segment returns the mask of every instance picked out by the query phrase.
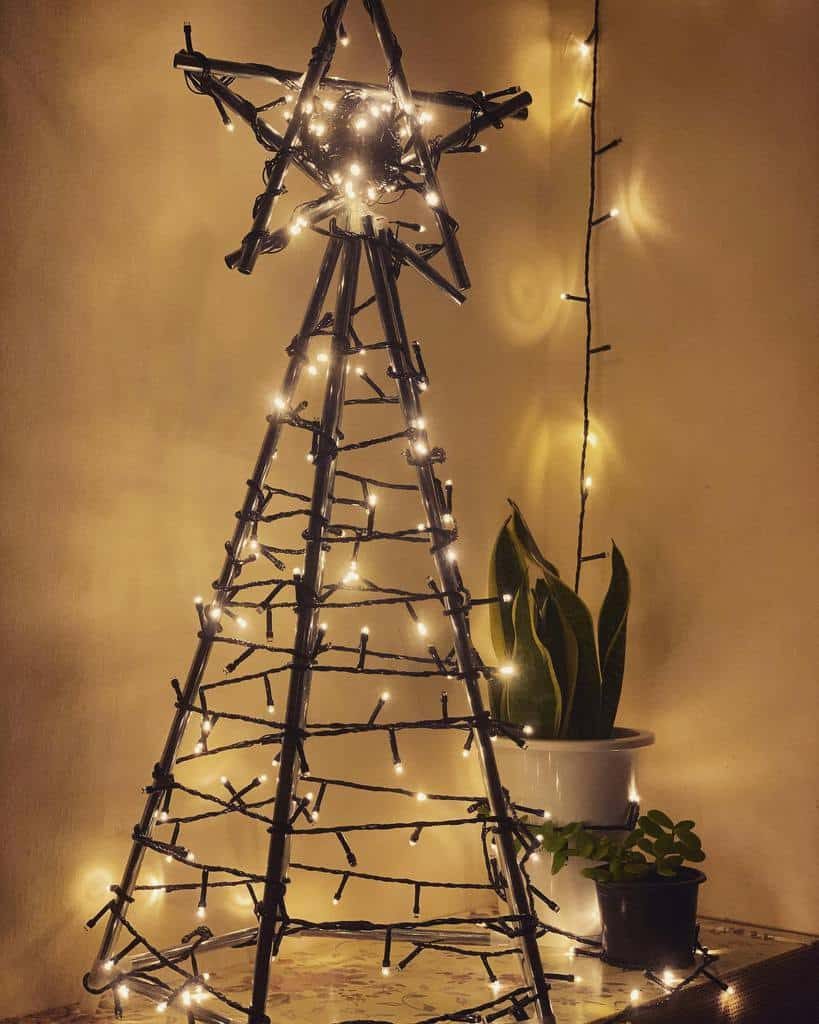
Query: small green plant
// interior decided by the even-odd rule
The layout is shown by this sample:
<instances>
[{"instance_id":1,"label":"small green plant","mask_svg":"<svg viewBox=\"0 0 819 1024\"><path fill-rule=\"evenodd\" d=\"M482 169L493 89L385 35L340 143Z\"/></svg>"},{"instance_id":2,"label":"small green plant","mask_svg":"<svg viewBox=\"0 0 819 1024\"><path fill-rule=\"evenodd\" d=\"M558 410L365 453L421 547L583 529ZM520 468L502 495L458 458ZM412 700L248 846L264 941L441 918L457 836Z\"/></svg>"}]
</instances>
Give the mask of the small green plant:
<instances>
[{"instance_id":1,"label":"small green plant","mask_svg":"<svg viewBox=\"0 0 819 1024\"><path fill-rule=\"evenodd\" d=\"M674 878L686 863L695 864L706 860L701 841L694 831L695 822L687 819L674 823L668 815L658 810L652 810L638 819L636 827L621 839L588 830L579 821L560 827L548 822L539 827L543 849L552 855L552 874L558 874L573 856L596 862L595 866L583 869L581 874L596 881L634 881L650 878Z\"/></svg>"},{"instance_id":2,"label":"small green plant","mask_svg":"<svg viewBox=\"0 0 819 1024\"><path fill-rule=\"evenodd\" d=\"M490 706L494 717L530 727L535 738L606 739L612 735L623 682L630 589L629 571L617 545L612 545L610 583L599 613L597 631L587 605L560 577L558 569L542 555L516 503L508 501L513 511L503 524L492 551L489 573L490 594L498 600L490 606L490 629L496 656L503 664L500 679L490 685ZM538 575L532 587L529 576L530 568Z\"/></svg>"}]
</instances>

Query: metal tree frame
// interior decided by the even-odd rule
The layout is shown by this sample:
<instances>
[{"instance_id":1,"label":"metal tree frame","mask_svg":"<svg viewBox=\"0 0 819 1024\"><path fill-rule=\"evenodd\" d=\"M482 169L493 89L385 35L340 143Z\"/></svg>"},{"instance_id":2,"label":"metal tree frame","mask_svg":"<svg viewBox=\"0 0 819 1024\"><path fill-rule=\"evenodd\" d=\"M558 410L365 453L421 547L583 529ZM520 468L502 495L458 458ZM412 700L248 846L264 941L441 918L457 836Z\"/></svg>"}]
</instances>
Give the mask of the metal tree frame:
<instances>
[{"instance_id":1,"label":"metal tree frame","mask_svg":"<svg viewBox=\"0 0 819 1024\"><path fill-rule=\"evenodd\" d=\"M176 964L196 950L254 943L256 950L249 1023L265 1024L271 961L289 923L284 899L299 778L306 772L303 745L313 671L322 636L319 625L325 549L330 536L348 362L359 350L352 325L361 263L365 259L385 341L389 376L394 379L403 423L432 546L441 603L450 622L458 678L463 682L470 709L468 725L480 759L489 821L493 823L503 880L498 882L509 904L508 934L518 941L525 984L506 1011L520 1019L527 1006L540 1022L552 1021L547 978L568 976L545 974L536 939L546 928L538 921L525 868L527 838L499 775L493 744L501 726L484 707L479 680L487 674L471 642L468 614L472 605L456 564L447 557L447 546L455 536L444 490L433 469L444 453L427 449L420 398L427 379L417 344L410 345L399 299L397 273L406 264L460 304L470 282L456 234L457 226L443 199L436 166L446 152L466 152L480 132L508 117L524 118L531 96L514 88L494 95L512 97L501 104L482 94L424 92L412 95L403 67L400 50L381 0L363 0L383 50L388 71L388 87L328 77L347 0L334 0L325 8L321 34L304 75L270 66L209 59L194 50L186 26L187 47L174 58L195 91L211 97L225 120L227 109L250 125L260 143L273 153L265 190L254 206L253 224L238 250L225 258L229 266L250 274L260 254L282 250L290 241L287 229L271 232L272 215L288 168L292 162L312 180L326 186L326 173L299 146L318 88L393 98L406 117L410 136L402 162L408 180L416 174L415 189L438 199L431 209L440 231L441 245L412 248L368 208L349 203L338 189L329 188L302 212L308 227L343 212L342 227L332 219L325 251L301 327L288 348L290 357L279 394L280 410L271 415L210 603L201 615L199 639L152 782L120 883L96 921L107 915L98 955L85 983L95 993L109 986L113 950L123 926L134 938L128 951L142 938L126 920L146 848L154 848L153 829L173 787L173 772L206 668L243 564L242 553L252 538L263 509L266 482L284 425L292 421L296 393L311 341L322 321L333 325L321 418L314 434L314 471L305 536L304 572L295 586L296 627L262 900L258 906L258 927L162 950L152 948L131 962L130 987L158 1001L167 994L145 971L158 964ZM287 129L281 136L260 117L258 108L230 87L235 77L252 77L298 89ZM470 119L460 128L430 144L413 113L418 98L425 103L471 110ZM212 1024L232 1019L199 1005L189 1015ZM429 261L439 249L446 255L455 283L451 283ZM321 314L333 279L338 276L333 317ZM387 941L414 926L400 923L387 928ZM519 861L515 844L524 843L524 857Z\"/></svg>"}]
</instances>

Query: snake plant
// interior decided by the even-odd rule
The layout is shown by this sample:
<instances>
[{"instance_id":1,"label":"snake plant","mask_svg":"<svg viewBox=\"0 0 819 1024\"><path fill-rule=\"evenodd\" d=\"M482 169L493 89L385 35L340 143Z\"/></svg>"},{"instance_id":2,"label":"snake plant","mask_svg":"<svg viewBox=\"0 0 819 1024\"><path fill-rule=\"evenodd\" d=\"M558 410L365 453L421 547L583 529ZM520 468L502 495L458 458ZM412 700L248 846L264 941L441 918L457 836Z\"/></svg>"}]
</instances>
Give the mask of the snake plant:
<instances>
[{"instance_id":1,"label":"snake plant","mask_svg":"<svg viewBox=\"0 0 819 1024\"><path fill-rule=\"evenodd\" d=\"M620 550L612 544L610 583L599 613L596 632L590 611L582 599L561 579L558 569L543 556L516 503L509 501L512 511L499 532L490 560L489 589L496 601L490 605L490 626L495 655L502 664L499 678L490 684L490 706L494 717L529 727L534 738L603 739L611 737L621 693L625 662L626 634L630 592L629 574Z\"/></svg>"}]
</instances>

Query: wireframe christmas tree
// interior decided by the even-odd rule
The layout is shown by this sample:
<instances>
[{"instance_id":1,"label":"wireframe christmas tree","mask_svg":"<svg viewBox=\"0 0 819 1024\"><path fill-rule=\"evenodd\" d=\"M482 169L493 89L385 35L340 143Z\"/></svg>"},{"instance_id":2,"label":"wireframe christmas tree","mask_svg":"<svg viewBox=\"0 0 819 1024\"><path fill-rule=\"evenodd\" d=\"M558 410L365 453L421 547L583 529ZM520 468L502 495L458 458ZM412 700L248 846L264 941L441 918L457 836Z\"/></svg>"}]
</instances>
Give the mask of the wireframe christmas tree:
<instances>
[{"instance_id":1,"label":"wireframe christmas tree","mask_svg":"<svg viewBox=\"0 0 819 1024\"><path fill-rule=\"evenodd\" d=\"M529 882L525 864L537 845L519 815L538 817L542 810L514 806L501 783L492 744L499 735L525 744L524 729L492 719L482 700L481 681L493 686L494 671L484 666L470 639L470 609L492 599L472 597L458 570L452 484L435 473L446 454L431 442L420 402L429 382L419 343L408 336L399 299L397 275L407 265L460 304L470 283L457 238L457 223L447 209L436 171L443 155L482 151L475 138L505 118L524 118L531 96L515 87L496 93L411 93L400 49L381 0L363 0L387 62L385 87L328 76L337 42L345 43L344 0L333 0L323 11L323 27L305 72L211 59L194 50L186 25L186 48L174 57L192 91L211 98L228 128L233 115L246 122L271 156L265 166L265 190L255 199L253 227L226 263L249 275L260 254L280 251L306 227L326 237L325 250L301 326L287 348L289 359L211 600L197 599L198 643L185 681L175 682L176 707L119 886L90 924L105 927L98 956L84 983L91 992L112 991L118 1013L129 991L198 1020L266 1022L276 954L289 936L334 935L377 939L383 974L440 951L477 957L492 996L425 1020L552 1019L548 980L572 976L544 973L536 940L548 927L537 916L535 900L549 902ZM401 751L419 729L441 741L452 737L479 758L486 791L478 795L431 793L316 772L313 752L338 737L378 740L400 783L405 769ZM368 835L403 835L415 846L421 835L445 829L467 834L480 846L486 879L474 882L364 870L354 848ZM396 920L311 920L288 911L300 879L324 875L337 905L351 882L406 891L409 913ZM267 836L265 869L221 863L187 835L225 823L234 839L240 822ZM197 919L181 941L165 945L142 932L136 922L139 904L160 894L187 899ZM209 953L236 945L256 947L249 1006L218 988L203 965ZM411 246L399 234L420 225L378 217L375 210L411 191L425 200L441 234L439 243ZM444 686L428 718L392 719L385 683L435 684ZM309 486L275 486L269 480L284 432L309 442ZM341 678L345 709L369 698L370 716L323 723L307 714L311 691ZM320 186L323 194L295 210L284 228L271 230L273 210L291 164ZM323 822L350 793L413 807L394 821ZM423 916L422 898L446 891L506 901L506 911ZM426 546L437 578L402 587L384 578L410 560L379 554L384 548L415 552ZM211 903L246 891L254 917L246 928L211 931ZM378 635L401 637L409 625L421 643L408 652L397 642L372 643L367 625L344 634L360 609L389 623ZM355 440L347 436L341 415L353 405L358 416L390 414L394 429ZM425 127L430 106L464 109L469 120L442 138L428 139ZM275 82L289 92L259 107L231 88L237 76ZM218 784L204 790L186 780L186 771L211 759L230 765ZM313 419L298 395L304 378L325 376L321 412ZM522 983L504 992L491 966L498 956L520 959ZM183 881L140 881L145 855L169 862ZM382 480L360 466L381 450L391 450L398 479ZM372 305L384 340L364 343L359 318ZM277 776L271 797L266 773L254 773L255 757L270 754ZM386 492L407 521L387 527L381 499ZM279 134L263 115L281 105L287 128ZM449 634L447 649L430 632L433 612ZM430 260L441 250L448 260L454 284ZM311 844L324 837L324 860L308 857ZM387 363L383 380L371 366L381 354ZM445 809L445 818L419 812L419 805ZM359 286L366 262L373 294ZM324 305L335 277L336 290L332 313ZM311 356L326 337L330 348ZM275 699L285 679L286 699ZM486 945L490 932L503 941Z\"/></svg>"}]
</instances>

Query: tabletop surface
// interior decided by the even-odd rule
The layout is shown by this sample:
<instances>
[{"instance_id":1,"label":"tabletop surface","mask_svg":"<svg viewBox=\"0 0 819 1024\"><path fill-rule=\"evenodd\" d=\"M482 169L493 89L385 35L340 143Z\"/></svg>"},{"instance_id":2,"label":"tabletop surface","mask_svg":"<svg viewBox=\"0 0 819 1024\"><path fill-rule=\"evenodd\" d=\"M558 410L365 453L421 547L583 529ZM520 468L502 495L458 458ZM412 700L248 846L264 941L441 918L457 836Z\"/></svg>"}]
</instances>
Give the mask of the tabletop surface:
<instances>
[{"instance_id":1,"label":"tabletop surface","mask_svg":"<svg viewBox=\"0 0 819 1024\"><path fill-rule=\"evenodd\" d=\"M276 963L275 988L271 993L267 1011L273 1024L327 1024L359 1018L404 1024L443 1012L452 1012L494 997L479 961L441 953L424 963L423 955L405 971L381 977L381 945L367 941L315 938L289 939ZM587 957L572 956L570 948L543 947L544 970L576 974L576 982L554 982L551 993L557 1024L588 1024L628 1006L636 989L640 1002L649 1002L662 993L638 971L623 971ZM727 973L810 943L814 936L713 919L701 920L701 941L720 958L715 970ZM105 997L97 1008L76 1005L16 1018L5 1018L4 1024L108 1024L115 1019L110 997ZM252 968L251 951L226 951L211 968L210 984L225 991L248 991ZM151 1003L132 995L123 1003L124 1020L133 1024L157 1024L157 1011ZM520 985L519 975L495 968L503 988ZM175 1022L186 1018L169 1010L162 1019ZM741 1002L743 992L737 991L725 999ZM676 972L678 980L685 972Z\"/></svg>"}]
</instances>

